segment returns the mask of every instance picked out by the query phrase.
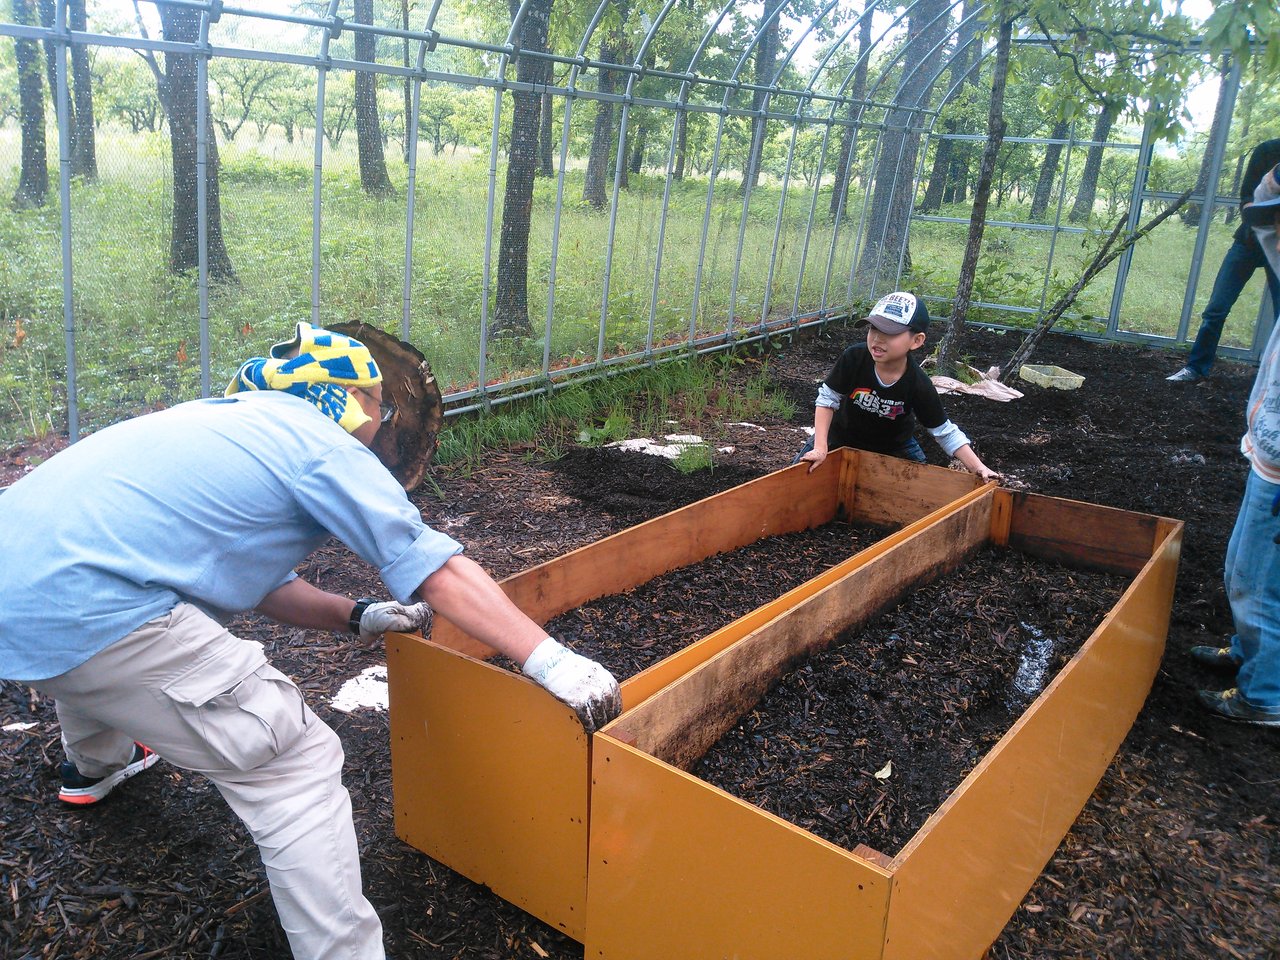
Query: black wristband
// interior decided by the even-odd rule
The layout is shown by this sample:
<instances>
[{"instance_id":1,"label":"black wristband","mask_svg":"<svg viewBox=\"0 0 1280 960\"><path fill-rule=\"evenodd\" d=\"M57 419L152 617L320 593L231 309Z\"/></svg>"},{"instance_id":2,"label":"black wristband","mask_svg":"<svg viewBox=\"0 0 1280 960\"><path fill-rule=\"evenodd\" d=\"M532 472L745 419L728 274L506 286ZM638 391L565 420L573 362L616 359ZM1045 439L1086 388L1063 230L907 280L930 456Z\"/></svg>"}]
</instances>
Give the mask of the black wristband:
<instances>
[{"instance_id":1,"label":"black wristband","mask_svg":"<svg viewBox=\"0 0 1280 960\"><path fill-rule=\"evenodd\" d=\"M363 597L356 600L348 624L351 633L358 636L361 634L360 622L363 615L367 608L378 601L374 598Z\"/></svg>"}]
</instances>

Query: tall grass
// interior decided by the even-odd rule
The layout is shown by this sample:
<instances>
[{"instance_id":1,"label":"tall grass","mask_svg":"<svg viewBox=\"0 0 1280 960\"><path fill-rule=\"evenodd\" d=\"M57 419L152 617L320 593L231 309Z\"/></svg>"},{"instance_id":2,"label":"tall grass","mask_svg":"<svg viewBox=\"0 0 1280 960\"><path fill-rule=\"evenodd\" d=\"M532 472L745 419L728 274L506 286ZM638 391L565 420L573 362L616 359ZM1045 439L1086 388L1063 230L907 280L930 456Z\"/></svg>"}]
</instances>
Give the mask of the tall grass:
<instances>
[{"instance_id":1,"label":"tall grass","mask_svg":"<svg viewBox=\"0 0 1280 960\"><path fill-rule=\"evenodd\" d=\"M435 461L452 465L465 475L478 466L491 451L521 451L555 459L571 443L597 445L640 435L654 436L672 433L672 424L729 423L766 415L789 417L795 409L773 381L764 362L749 372L742 390L724 389L726 366L744 361L731 357L719 356L699 359L686 358L579 383L495 408L492 412L456 419L441 436ZM710 446L700 453L691 453L677 468L687 471L711 466Z\"/></svg>"},{"instance_id":2,"label":"tall grass","mask_svg":"<svg viewBox=\"0 0 1280 960\"><path fill-rule=\"evenodd\" d=\"M519 376L539 376L545 346L554 367L628 352L726 328L743 329L770 317L845 301L858 222L841 227L829 287L826 283L833 227L820 216L809 235L798 296L810 194L798 183L787 196L778 227L780 188L768 181L753 193L739 256L742 201L734 181L717 182L704 239L708 182L690 179L672 186L661 265L655 263L663 210L663 177L635 175L621 197L611 246L609 215L581 203L581 173L567 173L555 265L553 322L548 323L557 179L538 178L533 201L529 272L531 338L490 342L488 355L480 357L480 330L485 298L488 160L463 151L432 157L425 149L417 167L409 338L429 358L445 392ZM71 208L77 383L82 422L88 430L143 409L192 398L200 393L198 294L195 275L174 276L167 268L172 189L167 142L160 135L133 135L104 126L98 137L100 181L73 183ZM248 129L220 148L223 233L238 281L214 286L209 305L210 384L217 392L243 358L260 353L310 315L312 279L312 144L286 143L276 133L256 142ZM0 204L0 446L64 422L66 401L60 214L56 189L45 208L21 211ZM399 332L404 310L407 169L390 150L387 157L398 195L383 201L361 193L352 135L338 149L327 149L323 169L319 285L321 322L362 320ZM1139 250L1123 310L1127 330L1173 334L1193 232L1169 225ZM978 297L1037 306L1047 253L1047 235L991 230ZM944 298L952 292L965 240L962 225L917 222L912 231L910 284ZM0 129L0 196L12 195L17 175L18 135L9 127ZM1061 283L1073 280L1084 257L1077 238L1062 236L1052 263ZM1111 283L1101 277L1080 301L1085 313L1107 314ZM1204 261L1216 264L1230 232L1216 229ZM487 277L491 323L497 268ZM863 198L855 192L848 207L859 212ZM495 217L501 217L501 169ZM1228 344L1244 327L1229 325ZM603 304L608 257L608 305Z\"/></svg>"}]
</instances>

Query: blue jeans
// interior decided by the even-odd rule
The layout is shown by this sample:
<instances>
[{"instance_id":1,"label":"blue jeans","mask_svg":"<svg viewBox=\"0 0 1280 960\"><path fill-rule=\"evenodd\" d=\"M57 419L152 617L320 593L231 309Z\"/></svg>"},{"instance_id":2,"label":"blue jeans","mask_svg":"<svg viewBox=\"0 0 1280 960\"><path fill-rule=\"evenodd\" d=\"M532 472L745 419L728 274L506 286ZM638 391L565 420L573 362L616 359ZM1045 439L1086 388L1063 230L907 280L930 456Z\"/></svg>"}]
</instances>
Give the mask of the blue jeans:
<instances>
[{"instance_id":1,"label":"blue jeans","mask_svg":"<svg viewBox=\"0 0 1280 960\"><path fill-rule=\"evenodd\" d=\"M1247 283L1258 268L1263 268L1273 308L1280 309L1280 282L1270 268L1258 244L1235 240L1225 255L1216 277L1209 300L1202 314L1202 322L1185 365L1200 377L1207 376L1213 365L1224 325L1228 315Z\"/></svg>"},{"instance_id":2,"label":"blue jeans","mask_svg":"<svg viewBox=\"0 0 1280 960\"><path fill-rule=\"evenodd\" d=\"M1242 660L1236 679L1242 701L1248 705L1267 711L1280 711L1280 545L1274 541L1280 533L1280 517L1273 512L1280 488L1250 471L1242 504L1229 543L1226 556L1225 583L1236 632L1231 641L1232 652Z\"/></svg>"},{"instance_id":3,"label":"blue jeans","mask_svg":"<svg viewBox=\"0 0 1280 960\"><path fill-rule=\"evenodd\" d=\"M886 455L889 455L921 463L926 463L926 456L916 437L912 437L901 447L892 451L886 451ZM793 460L792 465L799 462L803 456L814 448L814 437L809 437Z\"/></svg>"}]
</instances>

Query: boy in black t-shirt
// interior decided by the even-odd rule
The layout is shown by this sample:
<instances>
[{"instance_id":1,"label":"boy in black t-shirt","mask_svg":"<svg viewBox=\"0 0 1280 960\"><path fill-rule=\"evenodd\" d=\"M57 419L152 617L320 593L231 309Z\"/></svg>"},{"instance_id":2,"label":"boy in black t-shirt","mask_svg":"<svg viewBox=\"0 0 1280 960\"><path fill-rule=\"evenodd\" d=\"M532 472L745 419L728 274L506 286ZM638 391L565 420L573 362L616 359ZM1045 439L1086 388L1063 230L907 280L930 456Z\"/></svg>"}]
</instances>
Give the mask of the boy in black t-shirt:
<instances>
[{"instance_id":1,"label":"boy in black t-shirt","mask_svg":"<svg viewBox=\"0 0 1280 960\"><path fill-rule=\"evenodd\" d=\"M975 454L967 436L947 418L934 385L910 353L925 343L929 320L927 308L913 293L894 292L881 299L868 316L854 325L867 327L867 343L850 346L844 351L820 387L816 403L813 437L805 444L795 462L809 461L811 472L826 459L829 449L848 446L922 462L927 458L913 434L914 421L918 418L947 454L956 458L969 470L985 481L999 476Z\"/></svg>"}]
</instances>

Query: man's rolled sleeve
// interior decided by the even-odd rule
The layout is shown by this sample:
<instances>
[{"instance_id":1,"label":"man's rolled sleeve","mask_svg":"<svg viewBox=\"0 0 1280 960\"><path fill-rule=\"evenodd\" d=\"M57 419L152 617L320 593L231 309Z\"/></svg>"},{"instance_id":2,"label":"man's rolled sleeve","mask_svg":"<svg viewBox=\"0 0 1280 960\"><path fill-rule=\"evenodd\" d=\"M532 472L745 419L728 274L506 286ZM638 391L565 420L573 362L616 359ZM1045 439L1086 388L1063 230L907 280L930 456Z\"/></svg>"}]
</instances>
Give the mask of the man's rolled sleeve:
<instances>
[{"instance_id":1,"label":"man's rolled sleeve","mask_svg":"<svg viewBox=\"0 0 1280 960\"><path fill-rule=\"evenodd\" d=\"M463 546L452 538L429 527L424 527L421 533L403 553L381 568L380 573L385 585L394 598L402 603L412 602L415 598L414 594L423 581L442 567L450 558L463 552Z\"/></svg>"},{"instance_id":2,"label":"man's rolled sleeve","mask_svg":"<svg viewBox=\"0 0 1280 960\"><path fill-rule=\"evenodd\" d=\"M456 540L428 526L396 481L371 452L356 441L347 439L313 459L294 481L293 491L301 508L321 526L378 569L389 592L400 602L409 602L423 581L464 548Z\"/></svg>"}]
</instances>

